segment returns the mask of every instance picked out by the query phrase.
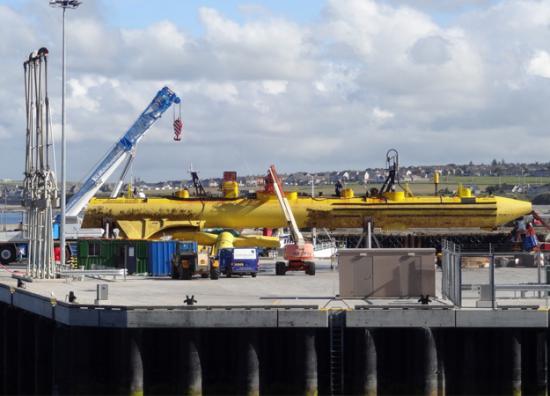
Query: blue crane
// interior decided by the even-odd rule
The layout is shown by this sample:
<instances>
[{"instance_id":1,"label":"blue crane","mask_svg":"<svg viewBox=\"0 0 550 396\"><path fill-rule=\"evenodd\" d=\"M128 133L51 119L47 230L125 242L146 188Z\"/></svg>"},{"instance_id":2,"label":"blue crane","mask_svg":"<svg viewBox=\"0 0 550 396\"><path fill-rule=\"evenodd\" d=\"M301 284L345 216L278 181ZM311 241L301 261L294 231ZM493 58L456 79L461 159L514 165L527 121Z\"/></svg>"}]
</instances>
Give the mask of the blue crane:
<instances>
[{"instance_id":1,"label":"blue crane","mask_svg":"<svg viewBox=\"0 0 550 396\"><path fill-rule=\"evenodd\" d=\"M131 161L136 145L149 129L162 115L171 105L180 103L180 98L171 90L167 87L163 87L157 94L149 105L119 141L110 150L90 173L77 193L74 194L67 203L66 216L71 217L77 216L85 207L89 201L125 159Z\"/></svg>"}]
</instances>

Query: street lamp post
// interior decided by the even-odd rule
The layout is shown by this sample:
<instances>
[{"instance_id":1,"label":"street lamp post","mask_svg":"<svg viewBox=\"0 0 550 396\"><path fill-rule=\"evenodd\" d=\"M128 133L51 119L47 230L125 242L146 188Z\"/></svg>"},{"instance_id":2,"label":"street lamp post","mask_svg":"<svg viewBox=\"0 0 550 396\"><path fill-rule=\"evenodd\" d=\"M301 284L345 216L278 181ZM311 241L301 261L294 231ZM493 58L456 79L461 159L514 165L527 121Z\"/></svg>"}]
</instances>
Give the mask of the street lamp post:
<instances>
[{"instance_id":1,"label":"street lamp post","mask_svg":"<svg viewBox=\"0 0 550 396\"><path fill-rule=\"evenodd\" d=\"M76 9L82 2L78 0L50 0L49 4L53 7L62 8L63 12L62 13L62 96L61 135L62 145L61 162L61 196L60 235L60 264L65 264L66 260L65 248L66 240L65 236L66 200L66 148L65 125L65 69L65 13L67 8L72 9Z\"/></svg>"}]
</instances>

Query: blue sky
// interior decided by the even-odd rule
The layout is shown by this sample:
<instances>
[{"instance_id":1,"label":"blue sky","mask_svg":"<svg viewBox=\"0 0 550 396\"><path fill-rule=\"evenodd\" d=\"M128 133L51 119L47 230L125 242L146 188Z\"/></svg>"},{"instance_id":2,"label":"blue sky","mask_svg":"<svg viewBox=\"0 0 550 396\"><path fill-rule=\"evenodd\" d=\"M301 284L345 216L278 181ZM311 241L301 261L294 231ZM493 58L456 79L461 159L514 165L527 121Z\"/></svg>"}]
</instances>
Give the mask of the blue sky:
<instances>
[{"instance_id":1,"label":"blue sky","mask_svg":"<svg viewBox=\"0 0 550 396\"><path fill-rule=\"evenodd\" d=\"M128 28L142 28L161 20L171 20L197 36L203 32L203 27L199 21L198 12L199 7L211 7L216 9L233 20L239 22L244 22L258 14L262 13L262 8L271 15L288 19L300 23L308 23L313 22L319 18L326 3L324 0L264 0L260 1L246 0L166 0L159 1L144 0L82 0L84 8L89 3L100 3L105 17L113 26ZM497 4L498 0L464 1L457 0L421 1L391 0L384 0L380 2L390 5L397 5L401 4L418 7L428 13L439 24L446 26L451 24L464 13L486 8L487 6ZM16 9L23 9L30 0L0 0L0 4L5 4ZM175 20L174 15L179 16Z\"/></svg>"},{"instance_id":2,"label":"blue sky","mask_svg":"<svg viewBox=\"0 0 550 396\"><path fill-rule=\"evenodd\" d=\"M324 0L264 0L260 1L234 0L163 0L159 2L148 0L100 0L106 12L108 19L113 25L134 28L142 28L159 20L172 19L174 14L180 15L177 22L193 33L198 34L202 33L202 27L198 18L198 8L203 7L211 7L215 8L225 15L236 21L245 22L248 16L253 16L254 12L251 8L257 8L256 13L261 12L261 7L273 15L283 17L299 23L307 23L312 22L319 18L326 3ZM439 24L446 26L451 24L464 13L482 9L498 3L498 0L470 1L453 0L451 4L447 1L435 1L416 1L416 6L420 6L424 10ZM381 2L389 5L402 4L415 6L415 1L385 0Z\"/></svg>"},{"instance_id":3,"label":"blue sky","mask_svg":"<svg viewBox=\"0 0 550 396\"><path fill-rule=\"evenodd\" d=\"M263 8L272 15L286 18L301 23L308 23L318 18L325 3L319 0L268 0L258 1L236 0L163 0L159 1L149 0L82 0L82 8L88 4L99 3L104 15L108 22L114 26L126 28L142 28L161 20L170 20L194 34L200 35L203 31L198 16L198 8L203 7L212 7L234 20L239 22L243 22L255 13L261 13ZM4 4L19 10L23 10L30 0L0 0L0 4ZM174 15L179 15L175 20Z\"/></svg>"},{"instance_id":4,"label":"blue sky","mask_svg":"<svg viewBox=\"0 0 550 396\"><path fill-rule=\"evenodd\" d=\"M170 113L157 123L139 146L134 174L146 180L181 178L191 163L204 176L217 176L229 168L243 174L262 173L274 162L282 172L357 169L384 165L384 154L390 146L399 149L402 164L480 163L496 158L511 161L548 161L546 153L533 150L531 141L542 147L549 144L550 58L550 1L524 0L268 0L264 1L120 0L83 0L84 4L69 16L67 124L71 180L79 180L127 129L162 86L168 85L184 99L182 110L185 125L182 143L173 144ZM60 112L60 11L49 8L47 0L0 0L0 125L0 158L4 158L3 177L20 178L25 114L22 92L22 61L33 50L45 45L50 49L52 120L58 137Z\"/></svg>"},{"instance_id":5,"label":"blue sky","mask_svg":"<svg viewBox=\"0 0 550 396\"><path fill-rule=\"evenodd\" d=\"M212 7L234 20L240 22L246 21L248 12L243 7L254 5L262 7L275 15L290 19L300 23L311 22L319 16L324 2L317 0L272 0L260 1L226 0L222 1L218 0L162 0L161 2L148 0L101 0L108 19L113 25L134 28L142 28L160 20L170 20L184 27L194 34L202 34L202 26L199 21L198 12L199 7ZM172 17L178 15L177 20Z\"/></svg>"}]
</instances>

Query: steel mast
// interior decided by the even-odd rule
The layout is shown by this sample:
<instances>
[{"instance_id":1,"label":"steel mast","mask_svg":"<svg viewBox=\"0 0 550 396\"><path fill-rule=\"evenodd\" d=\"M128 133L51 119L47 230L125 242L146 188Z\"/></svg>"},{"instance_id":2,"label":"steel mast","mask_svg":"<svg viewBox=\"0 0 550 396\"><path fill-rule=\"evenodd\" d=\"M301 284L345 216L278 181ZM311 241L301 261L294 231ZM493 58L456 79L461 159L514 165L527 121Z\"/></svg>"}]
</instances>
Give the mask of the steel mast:
<instances>
[{"instance_id":1,"label":"steel mast","mask_svg":"<svg viewBox=\"0 0 550 396\"><path fill-rule=\"evenodd\" d=\"M66 261L65 247L66 203L66 147L65 124L65 94L66 90L65 79L65 75L66 69L65 65L66 61L65 46L65 13L67 8L76 9L82 2L78 0L50 0L50 6L55 7L62 8L63 12L62 13L62 116L61 127L62 131L61 136L62 143L61 154L61 203L60 240L61 254L60 261L63 265Z\"/></svg>"}]
</instances>

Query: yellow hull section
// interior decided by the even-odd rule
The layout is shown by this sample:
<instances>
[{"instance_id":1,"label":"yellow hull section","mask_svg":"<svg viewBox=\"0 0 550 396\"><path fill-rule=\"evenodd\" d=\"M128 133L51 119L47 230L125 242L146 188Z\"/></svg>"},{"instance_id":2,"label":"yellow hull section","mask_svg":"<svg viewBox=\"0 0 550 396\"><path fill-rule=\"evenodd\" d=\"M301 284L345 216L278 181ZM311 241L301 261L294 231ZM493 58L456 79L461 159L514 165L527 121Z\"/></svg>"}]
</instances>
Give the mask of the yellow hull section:
<instances>
[{"instance_id":1,"label":"yellow hull section","mask_svg":"<svg viewBox=\"0 0 550 396\"><path fill-rule=\"evenodd\" d=\"M387 199L379 198L298 197L289 195L289 202L299 227L351 228L363 227L365 218L372 218L375 226L387 230L399 230L419 228L477 228L492 229L532 212L531 203L502 197L404 197L391 192ZM104 199L95 198L90 201L84 219L83 227L102 227L102 219L111 218L129 239L154 239L184 231L194 231L206 228L224 228L233 229L286 227L286 222L276 197L260 194L258 199L240 198L232 199L162 198L130 199L126 198Z\"/></svg>"},{"instance_id":2,"label":"yellow hull section","mask_svg":"<svg viewBox=\"0 0 550 396\"><path fill-rule=\"evenodd\" d=\"M198 244L208 246L215 246L219 249L224 248L237 248L254 247L277 248L281 245L278 237L268 237L256 235L243 235L236 237L228 232L223 232L219 234L197 231L172 231L170 234L174 239L186 241L192 240L197 242Z\"/></svg>"}]
</instances>

